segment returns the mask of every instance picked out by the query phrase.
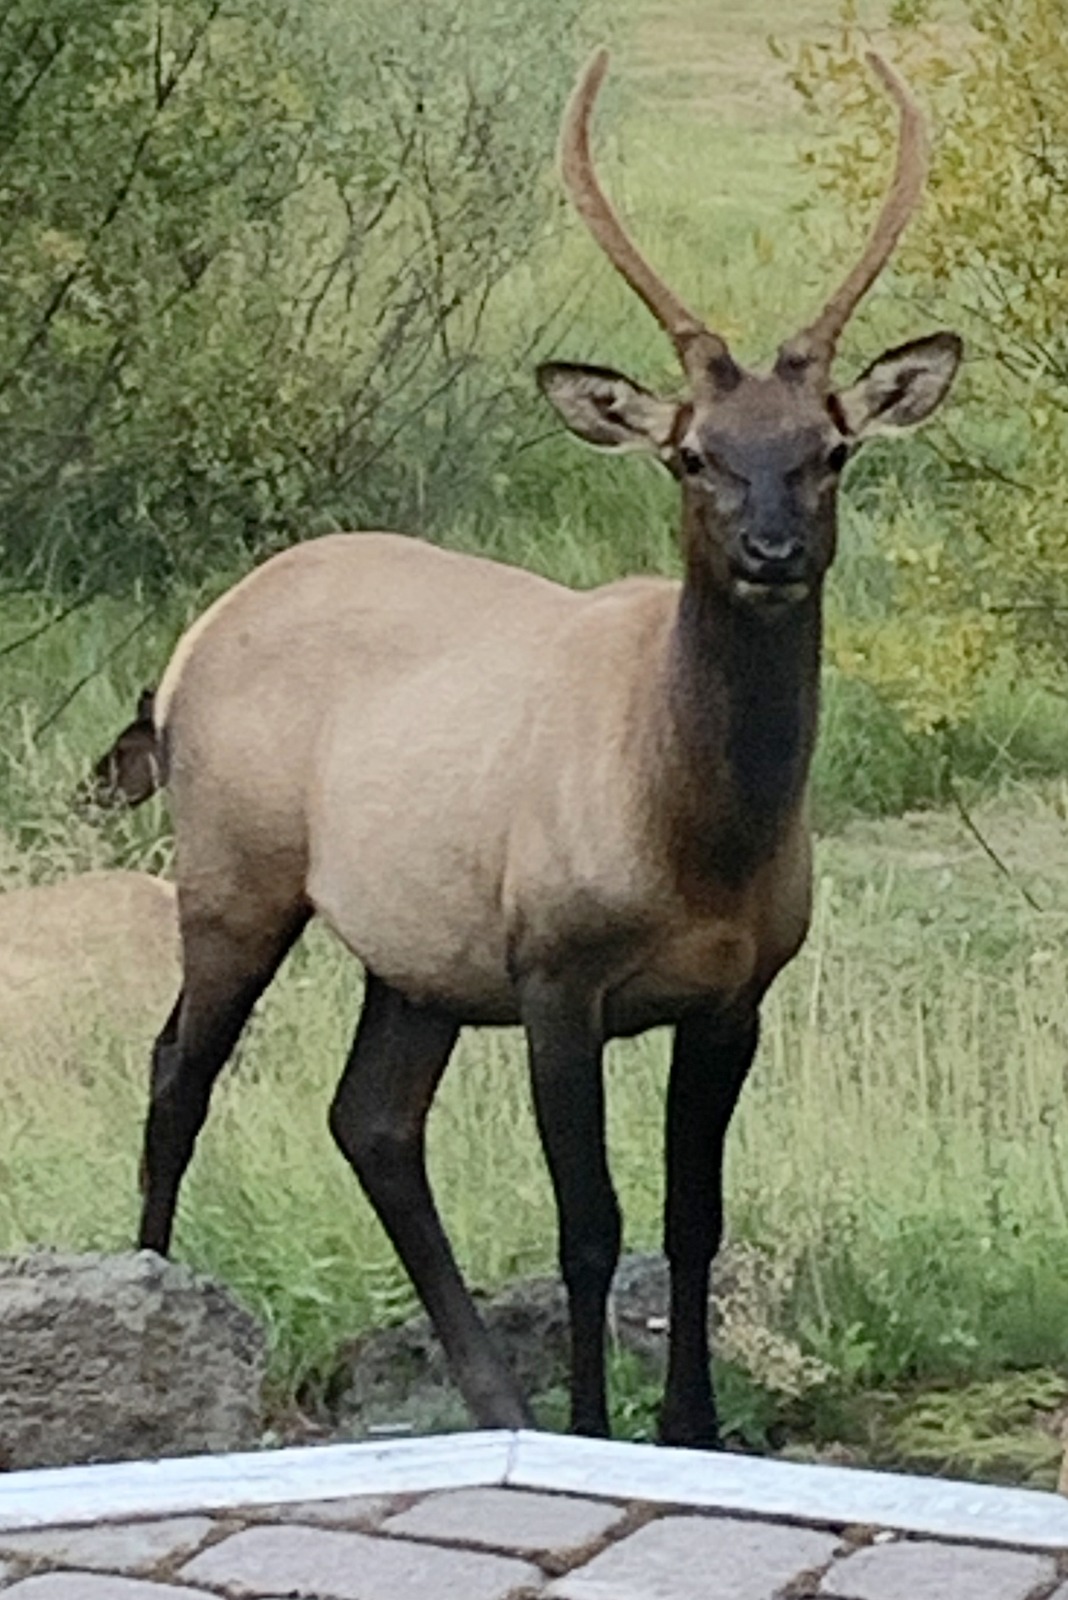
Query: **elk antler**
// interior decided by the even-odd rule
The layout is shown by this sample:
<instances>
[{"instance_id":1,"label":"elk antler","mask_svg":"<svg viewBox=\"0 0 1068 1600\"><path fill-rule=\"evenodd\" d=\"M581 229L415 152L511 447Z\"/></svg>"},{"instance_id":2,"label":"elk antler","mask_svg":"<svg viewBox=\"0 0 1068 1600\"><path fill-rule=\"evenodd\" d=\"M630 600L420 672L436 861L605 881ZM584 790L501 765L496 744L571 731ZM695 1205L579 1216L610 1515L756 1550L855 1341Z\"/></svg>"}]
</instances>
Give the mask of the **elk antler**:
<instances>
[{"instance_id":1,"label":"elk antler","mask_svg":"<svg viewBox=\"0 0 1068 1600\"><path fill-rule=\"evenodd\" d=\"M631 288L635 291L671 339L687 374L696 383L731 384L738 375L725 341L714 333L675 296L635 246L603 191L594 170L589 145L589 120L594 103L606 73L610 53L603 47L596 50L581 73L567 105L562 124L560 153L563 181L571 201L601 249Z\"/></svg>"},{"instance_id":2,"label":"elk antler","mask_svg":"<svg viewBox=\"0 0 1068 1600\"><path fill-rule=\"evenodd\" d=\"M840 335L860 301L886 265L921 196L927 174L928 146L922 114L903 80L881 55L868 51L866 60L900 110L898 151L894 175L882 209L860 259L813 322L781 347L776 370L799 373L812 366L824 373L829 370Z\"/></svg>"}]
</instances>

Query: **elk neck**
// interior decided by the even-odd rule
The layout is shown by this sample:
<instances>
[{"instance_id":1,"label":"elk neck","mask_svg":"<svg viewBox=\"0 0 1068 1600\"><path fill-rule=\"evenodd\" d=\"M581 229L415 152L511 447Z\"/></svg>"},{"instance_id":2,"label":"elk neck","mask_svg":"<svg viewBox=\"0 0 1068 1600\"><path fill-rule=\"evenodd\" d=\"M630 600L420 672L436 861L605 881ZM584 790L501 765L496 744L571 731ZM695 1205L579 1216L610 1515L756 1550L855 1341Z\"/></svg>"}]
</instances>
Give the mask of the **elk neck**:
<instances>
[{"instance_id":1,"label":"elk neck","mask_svg":"<svg viewBox=\"0 0 1068 1600\"><path fill-rule=\"evenodd\" d=\"M821 649L821 593L816 584L807 598L770 617L728 597L691 553L670 638L667 681L667 759L663 766L670 842L680 886L695 892L714 885L739 886L774 850L803 800L817 730Z\"/></svg>"}]
</instances>

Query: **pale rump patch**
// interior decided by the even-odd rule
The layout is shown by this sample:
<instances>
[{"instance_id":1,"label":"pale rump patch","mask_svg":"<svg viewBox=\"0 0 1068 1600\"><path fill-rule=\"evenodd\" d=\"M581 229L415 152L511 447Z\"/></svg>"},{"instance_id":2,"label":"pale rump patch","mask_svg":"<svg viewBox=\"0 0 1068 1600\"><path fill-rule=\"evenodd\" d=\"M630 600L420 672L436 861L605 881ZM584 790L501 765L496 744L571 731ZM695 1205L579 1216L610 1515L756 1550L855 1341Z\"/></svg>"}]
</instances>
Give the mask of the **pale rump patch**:
<instances>
[{"instance_id":1,"label":"pale rump patch","mask_svg":"<svg viewBox=\"0 0 1068 1600\"><path fill-rule=\"evenodd\" d=\"M246 587L253 583L261 569L257 569L213 602L203 614L197 618L180 637L171 655L155 696L152 720L157 731L161 731L166 725L168 711L182 674L195 646L216 619Z\"/></svg>"},{"instance_id":2,"label":"pale rump patch","mask_svg":"<svg viewBox=\"0 0 1068 1600\"><path fill-rule=\"evenodd\" d=\"M298 559L304 545L298 544L255 569L216 599L185 631L176 643L155 694L153 713L154 726L158 732L163 730L180 681L195 648L224 612L235 602L244 598L248 591L263 581L265 573L273 577L279 565Z\"/></svg>"}]
</instances>

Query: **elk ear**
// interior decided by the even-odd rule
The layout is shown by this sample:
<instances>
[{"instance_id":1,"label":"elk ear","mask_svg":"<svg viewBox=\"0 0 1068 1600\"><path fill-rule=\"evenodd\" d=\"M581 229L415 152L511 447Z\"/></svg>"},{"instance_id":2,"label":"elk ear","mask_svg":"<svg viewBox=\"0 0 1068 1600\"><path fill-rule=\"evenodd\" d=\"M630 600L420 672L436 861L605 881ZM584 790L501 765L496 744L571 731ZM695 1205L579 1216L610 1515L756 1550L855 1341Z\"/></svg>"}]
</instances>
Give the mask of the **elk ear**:
<instances>
[{"instance_id":1,"label":"elk ear","mask_svg":"<svg viewBox=\"0 0 1068 1600\"><path fill-rule=\"evenodd\" d=\"M908 429L926 420L944 400L958 369L963 351L962 340L954 333L940 332L886 351L862 373L852 386L836 396L848 432L858 441L881 433Z\"/></svg>"},{"instance_id":2,"label":"elk ear","mask_svg":"<svg viewBox=\"0 0 1068 1600\"><path fill-rule=\"evenodd\" d=\"M662 455L671 444L679 403L653 394L617 371L600 367L550 361L537 367L537 380L542 392L563 418L572 433L598 448L615 452L642 450Z\"/></svg>"}]
</instances>

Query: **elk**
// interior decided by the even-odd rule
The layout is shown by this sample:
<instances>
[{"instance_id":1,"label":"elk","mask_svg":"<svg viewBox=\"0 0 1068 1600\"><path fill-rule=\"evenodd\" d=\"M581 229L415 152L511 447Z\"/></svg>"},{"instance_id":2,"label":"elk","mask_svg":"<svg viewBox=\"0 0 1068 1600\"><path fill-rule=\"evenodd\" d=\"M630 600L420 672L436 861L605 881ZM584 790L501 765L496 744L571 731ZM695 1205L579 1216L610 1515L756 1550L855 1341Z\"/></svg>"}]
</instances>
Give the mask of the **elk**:
<instances>
[{"instance_id":1,"label":"elk","mask_svg":"<svg viewBox=\"0 0 1068 1600\"><path fill-rule=\"evenodd\" d=\"M818 718L822 585L836 547L836 499L842 467L865 438L922 422L946 396L962 352L958 337L942 331L883 353L850 387L834 389L830 374L839 334L887 261L923 190L926 160L924 122L905 84L880 57L870 62L900 112L896 171L867 247L813 322L781 346L769 373L749 372L659 278L625 231L596 178L589 147L589 118L608 63L601 49L582 72L564 115L561 146L564 186L595 241L671 339L687 384L683 398L661 397L612 369L551 361L538 370L539 387L578 437L607 451L646 450L681 486L683 578L632 578L581 593L510 566L382 532L319 537L272 557L218 600L180 640L156 696L154 719L174 816L184 969L181 993L155 1045L144 1146L141 1247L167 1252L180 1182L208 1110L212 1086L257 999L312 913L323 917L367 971L362 1013L328 1120L440 1334L456 1383L480 1426L528 1426L529 1408L476 1313L437 1213L424 1164L424 1121L461 1026L521 1024L526 1034L534 1110L557 1204L559 1258L571 1319L571 1426L581 1434L606 1434L605 1307L620 1247L620 1216L606 1157L601 1053L607 1040L664 1025L674 1028L667 1099L664 1245L670 1268L670 1354L659 1430L665 1443L712 1448L720 1441L707 1345L709 1268L721 1238L723 1140L757 1045L761 998L807 934L811 871L804 796Z\"/></svg>"}]
</instances>

